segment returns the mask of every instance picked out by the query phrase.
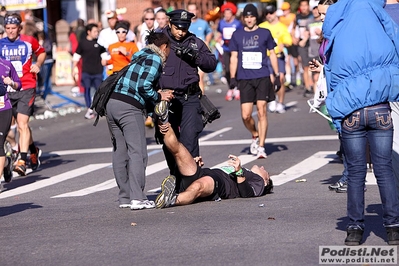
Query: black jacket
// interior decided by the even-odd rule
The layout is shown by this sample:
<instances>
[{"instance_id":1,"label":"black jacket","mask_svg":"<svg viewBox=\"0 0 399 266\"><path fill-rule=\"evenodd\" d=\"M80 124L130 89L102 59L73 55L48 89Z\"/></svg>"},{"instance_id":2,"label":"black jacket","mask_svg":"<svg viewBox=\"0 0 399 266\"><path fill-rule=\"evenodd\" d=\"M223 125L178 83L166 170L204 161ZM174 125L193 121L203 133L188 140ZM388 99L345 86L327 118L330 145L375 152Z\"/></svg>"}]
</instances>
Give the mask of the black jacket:
<instances>
[{"instance_id":1,"label":"black jacket","mask_svg":"<svg viewBox=\"0 0 399 266\"><path fill-rule=\"evenodd\" d=\"M163 72L159 81L160 88L165 89L173 89L179 91L185 91L189 85L199 82L198 67L203 71L207 73L213 72L216 69L217 61L215 57L203 41L198 38L193 34L188 32L183 41L177 42L172 36L169 26L164 28L162 32L168 36L171 42L171 50L169 56L163 69ZM189 46L196 50L198 55L195 60L183 60L175 54L176 47L189 47Z\"/></svg>"}]
</instances>

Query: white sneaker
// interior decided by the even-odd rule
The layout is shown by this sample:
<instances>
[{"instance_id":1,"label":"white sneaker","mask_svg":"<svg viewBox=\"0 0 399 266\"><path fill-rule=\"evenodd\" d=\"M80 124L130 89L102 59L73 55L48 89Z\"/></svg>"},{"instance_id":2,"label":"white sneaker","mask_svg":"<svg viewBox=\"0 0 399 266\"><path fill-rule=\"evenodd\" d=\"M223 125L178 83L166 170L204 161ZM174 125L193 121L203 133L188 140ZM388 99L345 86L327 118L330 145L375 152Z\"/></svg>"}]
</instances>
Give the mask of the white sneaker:
<instances>
[{"instance_id":1,"label":"white sneaker","mask_svg":"<svg viewBox=\"0 0 399 266\"><path fill-rule=\"evenodd\" d=\"M93 110L89 108L86 113L85 116L86 119L94 119L95 117L94 111Z\"/></svg>"},{"instance_id":2,"label":"white sneaker","mask_svg":"<svg viewBox=\"0 0 399 266\"><path fill-rule=\"evenodd\" d=\"M257 155L258 151L259 143L259 137L254 138L256 139L252 139L252 142L250 146L250 153L254 155Z\"/></svg>"},{"instance_id":3,"label":"white sneaker","mask_svg":"<svg viewBox=\"0 0 399 266\"><path fill-rule=\"evenodd\" d=\"M240 92L236 87L233 92L233 98L238 101L239 99L240 101Z\"/></svg>"},{"instance_id":4,"label":"white sneaker","mask_svg":"<svg viewBox=\"0 0 399 266\"><path fill-rule=\"evenodd\" d=\"M131 208L131 204L129 203L125 203L127 204L121 204L120 203L119 208Z\"/></svg>"},{"instance_id":5,"label":"white sneaker","mask_svg":"<svg viewBox=\"0 0 399 266\"><path fill-rule=\"evenodd\" d=\"M281 114L286 112L285 107L285 105L281 103L277 103L276 109L275 110L276 112Z\"/></svg>"},{"instance_id":6,"label":"white sneaker","mask_svg":"<svg viewBox=\"0 0 399 266\"><path fill-rule=\"evenodd\" d=\"M225 100L228 101L232 101L233 99L233 91L232 89L228 89L227 94L226 92Z\"/></svg>"},{"instance_id":7,"label":"white sneaker","mask_svg":"<svg viewBox=\"0 0 399 266\"><path fill-rule=\"evenodd\" d=\"M267 158L267 153L266 155L265 148L263 147L258 147L257 152L257 157L258 159Z\"/></svg>"},{"instance_id":8,"label":"white sneaker","mask_svg":"<svg viewBox=\"0 0 399 266\"><path fill-rule=\"evenodd\" d=\"M131 210L149 209L154 208L155 208L155 204L154 201L146 200L132 200L131 203Z\"/></svg>"},{"instance_id":9,"label":"white sneaker","mask_svg":"<svg viewBox=\"0 0 399 266\"><path fill-rule=\"evenodd\" d=\"M277 105L276 101L271 101L273 102L269 102L268 105L269 112L276 112L277 106Z\"/></svg>"}]
</instances>

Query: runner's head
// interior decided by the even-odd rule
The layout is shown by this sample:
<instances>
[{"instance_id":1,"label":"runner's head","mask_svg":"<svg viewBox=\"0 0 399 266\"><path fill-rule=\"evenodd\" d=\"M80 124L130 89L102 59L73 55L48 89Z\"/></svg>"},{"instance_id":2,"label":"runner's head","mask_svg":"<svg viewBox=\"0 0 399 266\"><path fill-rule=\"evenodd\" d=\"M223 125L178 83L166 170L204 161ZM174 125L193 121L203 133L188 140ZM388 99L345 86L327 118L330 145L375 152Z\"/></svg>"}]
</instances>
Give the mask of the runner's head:
<instances>
[{"instance_id":1,"label":"runner's head","mask_svg":"<svg viewBox=\"0 0 399 266\"><path fill-rule=\"evenodd\" d=\"M6 33L8 38L13 41L14 40L18 38L22 29L22 23L21 25L22 20L20 15L16 13L12 13L14 14L9 15L6 17L4 22L5 30Z\"/></svg>"},{"instance_id":2,"label":"runner's head","mask_svg":"<svg viewBox=\"0 0 399 266\"><path fill-rule=\"evenodd\" d=\"M272 192L273 190L273 182L271 178L270 177L269 173L265 170L263 166L254 165L251 169L252 172L258 175L264 179L265 183L265 187L263 195L264 194L268 194Z\"/></svg>"}]
</instances>

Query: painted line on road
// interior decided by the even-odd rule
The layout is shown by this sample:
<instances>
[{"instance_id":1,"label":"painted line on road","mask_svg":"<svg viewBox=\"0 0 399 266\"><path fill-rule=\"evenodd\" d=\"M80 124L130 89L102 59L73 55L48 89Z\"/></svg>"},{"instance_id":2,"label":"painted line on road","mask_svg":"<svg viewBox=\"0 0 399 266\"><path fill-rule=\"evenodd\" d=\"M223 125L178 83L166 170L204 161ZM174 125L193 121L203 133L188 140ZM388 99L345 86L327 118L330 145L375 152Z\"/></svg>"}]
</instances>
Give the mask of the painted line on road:
<instances>
[{"instance_id":1,"label":"painted line on road","mask_svg":"<svg viewBox=\"0 0 399 266\"><path fill-rule=\"evenodd\" d=\"M286 183L292 180L299 178L316 170L324 166L336 158L335 151L322 151L316 153L295 165L285 170L278 175L271 176L272 179L275 186L278 186Z\"/></svg>"},{"instance_id":2,"label":"painted line on road","mask_svg":"<svg viewBox=\"0 0 399 266\"><path fill-rule=\"evenodd\" d=\"M54 176L47 179L38 181L34 183L22 186L16 188L11 190L7 190L3 191L0 195L0 199L6 198L26 193L59 183L94 171L110 166L110 163L102 163L100 164L91 164Z\"/></svg>"},{"instance_id":3,"label":"painted line on road","mask_svg":"<svg viewBox=\"0 0 399 266\"><path fill-rule=\"evenodd\" d=\"M101 191L114 188L115 187L117 187L117 185L114 178L94 186L89 187L79 190L57 195L50 198L72 197L84 196L87 195ZM146 176L148 176L160 171L168 168L166 161L166 160L159 162L151 165L146 168Z\"/></svg>"},{"instance_id":4,"label":"painted line on road","mask_svg":"<svg viewBox=\"0 0 399 266\"><path fill-rule=\"evenodd\" d=\"M309 141L338 140L338 136L336 134L332 135L308 136L291 137L273 138L266 138L266 144L271 143L279 143L296 142ZM96 148L92 149L79 149L71 150L55 151L47 153L47 156L54 155L62 156L69 155L86 154L101 153L105 153L112 152L112 148ZM242 145L247 144L245 145L251 144L252 140L251 139L229 140L224 140L212 141L204 140L200 139L199 143L201 147L202 146L209 146ZM151 150L162 149L162 145L148 145L146 149ZM224 132L228 130L222 131Z\"/></svg>"},{"instance_id":5,"label":"painted line on road","mask_svg":"<svg viewBox=\"0 0 399 266\"><path fill-rule=\"evenodd\" d=\"M201 141L205 141L209 139L219 135L225 132L232 130L232 127L228 127L221 129L214 132L206 135L198 139Z\"/></svg>"}]
</instances>

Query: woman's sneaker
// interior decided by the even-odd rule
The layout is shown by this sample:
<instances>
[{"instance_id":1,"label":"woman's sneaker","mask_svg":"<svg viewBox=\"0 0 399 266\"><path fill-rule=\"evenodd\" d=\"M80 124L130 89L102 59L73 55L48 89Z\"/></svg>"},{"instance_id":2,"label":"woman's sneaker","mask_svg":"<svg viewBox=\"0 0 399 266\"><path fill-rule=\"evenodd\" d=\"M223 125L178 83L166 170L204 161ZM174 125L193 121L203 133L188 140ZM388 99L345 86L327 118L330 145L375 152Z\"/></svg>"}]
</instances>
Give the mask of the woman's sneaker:
<instances>
[{"instance_id":1,"label":"woman's sneaker","mask_svg":"<svg viewBox=\"0 0 399 266\"><path fill-rule=\"evenodd\" d=\"M257 152L257 157L258 159L262 159L267 158L267 153L266 155L265 148L263 147L258 147Z\"/></svg>"},{"instance_id":2,"label":"woman's sneaker","mask_svg":"<svg viewBox=\"0 0 399 266\"><path fill-rule=\"evenodd\" d=\"M130 205L131 210L135 210L148 209L155 208L155 206L154 201L146 200L132 200L131 203L131 207Z\"/></svg>"}]
</instances>

